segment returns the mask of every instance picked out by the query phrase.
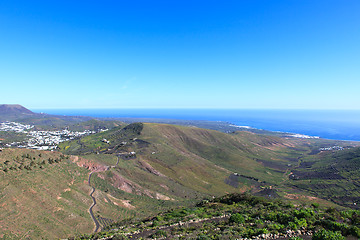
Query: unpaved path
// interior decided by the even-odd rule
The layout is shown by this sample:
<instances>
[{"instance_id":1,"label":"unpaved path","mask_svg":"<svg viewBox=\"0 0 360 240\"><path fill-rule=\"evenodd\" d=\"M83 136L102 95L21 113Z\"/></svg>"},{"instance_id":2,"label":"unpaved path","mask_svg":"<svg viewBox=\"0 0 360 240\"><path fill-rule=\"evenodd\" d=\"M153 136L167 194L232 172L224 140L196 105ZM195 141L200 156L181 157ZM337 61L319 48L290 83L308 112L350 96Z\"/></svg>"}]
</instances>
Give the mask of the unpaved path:
<instances>
[{"instance_id":1,"label":"unpaved path","mask_svg":"<svg viewBox=\"0 0 360 240\"><path fill-rule=\"evenodd\" d=\"M95 191L95 187L91 186L91 177L94 172L98 172L96 171L97 170L93 171L89 174L88 183L88 184L92 189L91 193L89 194L93 201L93 202L88 211L89 211L89 213L94 222L95 225L94 232L97 232L99 230L100 226L100 225L98 221L94 215L92 210L93 208L96 204L96 200L94 196L93 195ZM117 166L119 162L119 155L117 158L117 161L115 165L107 168L105 171L106 171L111 168L113 168Z\"/></svg>"},{"instance_id":2,"label":"unpaved path","mask_svg":"<svg viewBox=\"0 0 360 240\"><path fill-rule=\"evenodd\" d=\"M100 226L100 225L97 219L96 218L93 213L93 208L96 204L96 200L93 195L94 191L95 193L95 188L91 186L90 181L91 181L91 177L94 172L91 172L89 175L88 182L89 186L93 189L92 190L90 194L91 199L92 197L93 203L90 207L89 209L89 213L95 224L95 227L94 232L97 232Z\"/></svg>"}]
</instances>

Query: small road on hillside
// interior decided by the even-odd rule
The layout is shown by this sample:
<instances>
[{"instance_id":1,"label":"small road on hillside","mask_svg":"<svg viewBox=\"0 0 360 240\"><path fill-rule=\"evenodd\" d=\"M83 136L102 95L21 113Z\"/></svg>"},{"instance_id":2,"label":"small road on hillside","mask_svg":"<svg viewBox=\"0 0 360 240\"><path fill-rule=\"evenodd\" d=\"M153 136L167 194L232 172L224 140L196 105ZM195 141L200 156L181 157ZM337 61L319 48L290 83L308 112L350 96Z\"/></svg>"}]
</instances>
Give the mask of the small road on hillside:
<instances>
[{"instance_id":1,"label":"small road on hillside","mask_svg":"<svg viewBox=\"0 0 360 240\"><path fill-rule=\"evenodd\" d=\"M94 215L92 210L93 208L96 204L96 200L93 195L94 191L95 193L95 188L91 186L90 181L91 181L91 177L94 172L91 172L89 175L88 182L89 186L93 189L92 190L90 194L91 199L92 197L93 203L90 207L89 210L90 215L93 220L95 224L95 227L94 232L97 232L100 226L99 222L98 221Z\"/></svg>"},{"instance_id":2,"label":"small road on hillside","mask_svg":"<svg viewBox=\"0 0 360 240\"><path fill-rule=\"evenodd\" d=\"M92 189L91 193L89 194L93 201L92 205L90 206L89 210L88 210L91 217L94 222L95 226L94 232L97 232L99 230L100 226L100 225L97 219L94 215L92 210L93 208L96 204L96 200L94 196L93 195L95 191L95 187L91 186L91 178L92 174L96 171L92 171L89 175L88 182L88 184ZM107 170L111 168L113 168L117 166L119 162L119 156L117 156L117 161L115 165L107 168Z\"/></svg>"}]
</instances>

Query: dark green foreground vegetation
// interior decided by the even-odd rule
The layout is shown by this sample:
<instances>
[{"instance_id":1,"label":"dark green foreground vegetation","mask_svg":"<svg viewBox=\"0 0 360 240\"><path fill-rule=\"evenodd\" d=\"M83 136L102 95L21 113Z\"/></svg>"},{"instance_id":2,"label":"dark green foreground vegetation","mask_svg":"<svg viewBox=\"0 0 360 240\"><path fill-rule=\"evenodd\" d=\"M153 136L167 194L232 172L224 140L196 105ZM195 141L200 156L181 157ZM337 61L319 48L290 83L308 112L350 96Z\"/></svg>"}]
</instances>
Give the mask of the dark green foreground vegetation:
<instances>
[{"instance_id":1,"label":"dark green foreground vegetation","mask_svg":"<svg viewBox=\"0 0 360 240\"><path fill-rule=\"evenodd\" d=\"M210 200L204 200L195 206L190 208L180 208L159 214L155 217L146 219L139 221L129 220L118 223L114 223L102 232L90 235L84 235L78 236L72 239L153 239L158 238L187 239L225 239L252 238L257 237L263 239L267 238L272 239L283 237L294 239L345 239L346 236L360 237L360 211L356 210L340 210L333 208L323 208L317 204L296 206L292 204L278 200L270 200L248 194L232 194Z\"/></svg>"}]
</instances>

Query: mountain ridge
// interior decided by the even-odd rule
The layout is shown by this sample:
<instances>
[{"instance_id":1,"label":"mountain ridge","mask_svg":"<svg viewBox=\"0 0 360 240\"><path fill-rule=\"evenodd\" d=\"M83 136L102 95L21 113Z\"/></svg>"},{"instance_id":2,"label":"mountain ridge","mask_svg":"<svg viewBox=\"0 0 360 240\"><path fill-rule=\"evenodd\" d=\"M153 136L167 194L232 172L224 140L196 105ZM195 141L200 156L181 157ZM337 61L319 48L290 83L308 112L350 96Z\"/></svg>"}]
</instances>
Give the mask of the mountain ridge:
<instances>
[{"instance_id":1,"label":"mountain ridge","mask_svg":"<svg viewBox=\"0 0 360 240\"><path fill-rule=\"evenodd\" d=\"M35 115L37 114L19 104L0 104L0 115L17 115L21 114L26 115Z\"/></svg>"}]
</instances>

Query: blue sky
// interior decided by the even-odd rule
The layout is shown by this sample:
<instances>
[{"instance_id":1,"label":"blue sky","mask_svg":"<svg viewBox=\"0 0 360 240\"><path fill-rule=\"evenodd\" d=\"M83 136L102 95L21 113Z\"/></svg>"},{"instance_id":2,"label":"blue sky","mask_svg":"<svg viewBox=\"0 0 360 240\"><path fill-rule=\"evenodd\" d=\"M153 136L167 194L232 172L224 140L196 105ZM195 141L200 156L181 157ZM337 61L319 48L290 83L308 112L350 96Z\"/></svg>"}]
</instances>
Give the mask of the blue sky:
<instances>
[{"instance_id":1,"label":"blue sky","mask_svg":"<svg viewBox=\"0 0 360 240\"><path fill-rule=\"evenodd\" d=\"M31 109L60 108L229 108L252 109L360 109L360 0L301 0L271 1L267 0L205 1L143 1L77 0L29 1L1 0L0 5L0 74L1 88L0 103L19 103Z\"/></svg>"}]
</instances>

